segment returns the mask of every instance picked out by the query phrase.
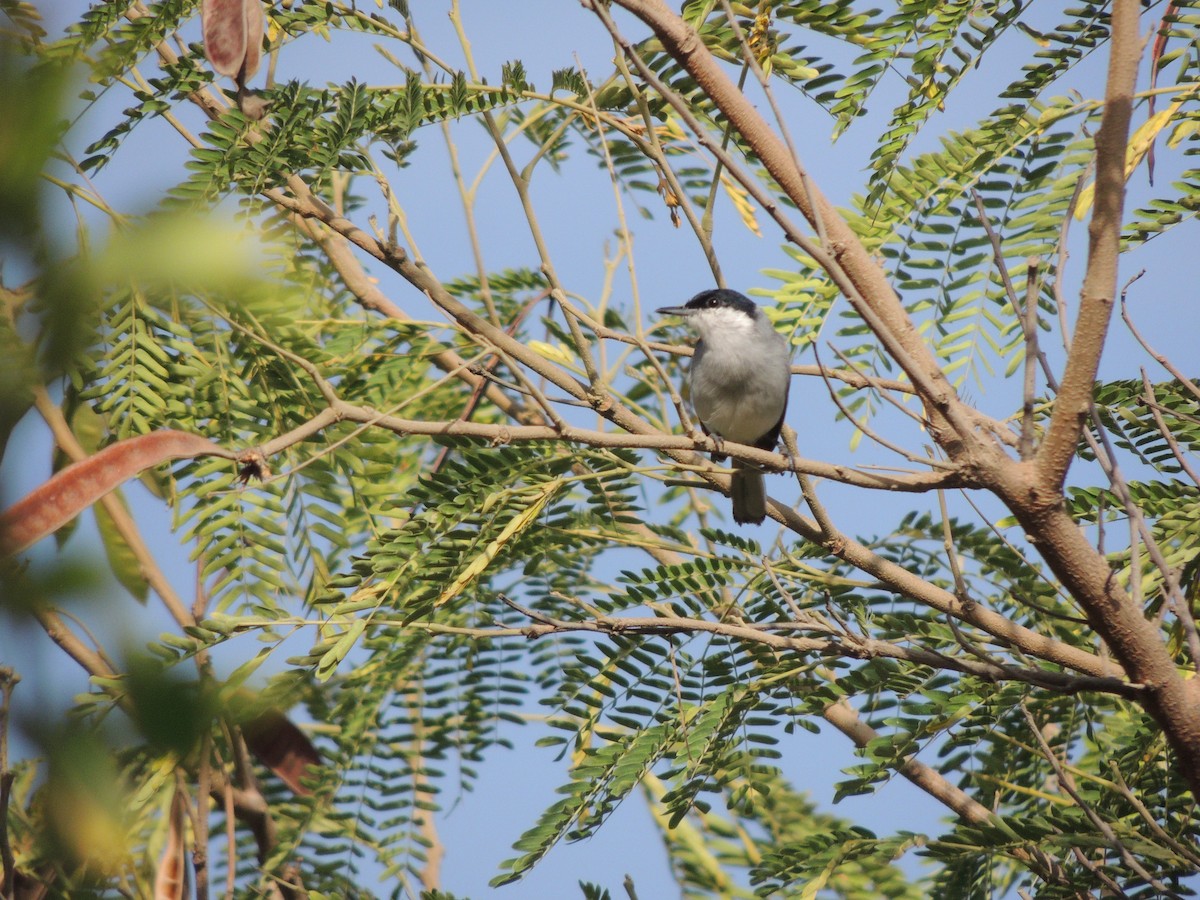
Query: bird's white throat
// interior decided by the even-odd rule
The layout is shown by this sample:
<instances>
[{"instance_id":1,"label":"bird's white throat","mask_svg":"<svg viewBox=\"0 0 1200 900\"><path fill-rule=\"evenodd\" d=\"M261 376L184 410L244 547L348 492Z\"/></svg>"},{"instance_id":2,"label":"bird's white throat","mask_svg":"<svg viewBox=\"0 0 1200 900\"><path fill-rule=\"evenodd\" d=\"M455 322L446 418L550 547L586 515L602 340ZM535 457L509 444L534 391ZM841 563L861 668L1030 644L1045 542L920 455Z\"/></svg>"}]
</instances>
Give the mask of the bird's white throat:
<instances>
[{"instance_id":1,"label":"bird's white throat","mask_svg":"<svg viewBox=\"0 0 1200 900\"><path fill-rule=\"evenodd\" d=\"M726 335L731 337L743 335L755 328L755 319L741 310L727 307L718 307L698 311L690 317L690 321L701 338L710 344Z\"/></svg>"}]
</instances>

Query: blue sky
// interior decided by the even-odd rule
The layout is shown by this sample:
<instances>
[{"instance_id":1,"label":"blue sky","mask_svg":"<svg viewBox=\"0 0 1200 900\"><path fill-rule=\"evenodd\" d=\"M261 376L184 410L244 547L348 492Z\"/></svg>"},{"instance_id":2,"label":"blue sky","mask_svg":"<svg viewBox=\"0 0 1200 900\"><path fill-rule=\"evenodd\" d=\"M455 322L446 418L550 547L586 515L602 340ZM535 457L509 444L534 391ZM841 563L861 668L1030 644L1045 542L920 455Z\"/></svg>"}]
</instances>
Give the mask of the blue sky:
<instances>
[{"instance_id":1,"label":"blue sky","mask_svg":"<svg viewBox=\"0 0 1200 900\"><path fill-rule=\"evenodd\" d=\"M532 735L514 735L518 750L497 753L483 768L475 790L450 804L438 824L448 852L444 867L445 890L480 897L516 838L552 800L563 771L548 749L532 749ZM465 0L462 15L480 71L495 84L504 62L521 58L534 84L548 88L551 70L577 64L600 76L611 68L612 49L591 13L560 0L503 4L488 0ZM525 881L500 893L512 897L566 897L578 879L598 881L617 893L624 873L631 874L643 898L669 896L675 891L645 806L635 796L622 807L596 838L577 846L560 847ZM603 284L605 246L612 247L616 218L608 175L579 152L561 178L544 173L535 183L535 201L560 275L571 291L594 298ZM1148 271L1130 298L1139 327L1158 349L1185 364L1194 358L1200 308L1193 297L1200 282L1200 259L1194 222L1152 242L1124 265L1122 280L1143 266ZM884 834L897 828L936 831L944 810L899 778L873 796L849 799L831 809L832 789L841 768L854 763L847 740L836 734L812 735L782 736L785 770L824 807ZM425 128L410 167L395 174L395 186L427 263L444 281L473 271L459 200L451 185L443 141L435 128ZM863 190L866 164L901 86L896 80L883 86L870 114L832 145L829 118L798 95L781 92L800 155L821 188L838 204ZM638 200L656 210L651 221L626 208L635 237L638 288L644 309L680 302L712 283L703 258L687 229L675 229L650 197ZM128 213L149 209L182 175L188 149L165 121L152 119L139 126L112 164L97 175L96 186L113 206ZM24 678L14 701L18 714L60 707L86 686L80 673L31 626L10 622L0 637L0 658L14 661ZM328 44L311 38L284 51L276 78L338 83L352 77L377 85L402 80L365 37L340 35ZM480 190L479 223L488 268L538 266L533 246L503 168L495 165ZM719 212L714 238L729 285L745 291L773 286L761 270L790 266L768 221L760 215L765 237L754 237L727 207ZM803 455L834 461L868 462L882 459L870 447L850 456L851 426L837 421L820 384L796 382L787 422L798 431ZM863 494L838 485L821 485L821 494L845 531L860 534L884 533L913 504L909 498ZM969 126L977 115L995 108L997 79L1014 77L1003 49L987 67L970 75L962 90L915 145L927 150L941 130ZM0 468L6 498L18 496L49 474L49 438L37 422L25 422ZM171 532L171 515L135 486L128 492L145 533L185 591L192 579L187 550ZM152 606L143 610L109 584L104 620L94 623L102 637L153 636L165 627ZM113 123L130 98L119 85L108 92L74 127L67 140L77 154ZM413 2L424 40L444 58L462 61L443 2ZM1152 366L1117 322L1101 376L1137 377L1137 366ZM452 126L468 181L492 149L478 125L465 120ZM436 317L424 298L387 272L377 274L385 291L419 320ZM994 394L972 385L969 394L988 410L1009 412L1020 402L1007 384ZM41 4L52 33L87 7L77 0L55 0ZM1101 93L1104 58L1081 65L1074 82L1085 96ZM1084 224L1075 224L1071 273L1076 280L1084 265ZM72 541L72 554L96 553L90 519ZM67 235L74 229L71 210L51 191L56 225ZM627 280L614 290L614 303L627 306L633 289ZM1160 154L1159 184L1169 181L1173 163L1166 152ZM793 499L797 491L781 479L773 479L772 491ZM1017 34L1005 38L1015 54L1029 52ZM1130 183L1134 196L1145 194L1144 172ZM643 34L624 19L632 35Z\"/></svg>"}]
</instances>

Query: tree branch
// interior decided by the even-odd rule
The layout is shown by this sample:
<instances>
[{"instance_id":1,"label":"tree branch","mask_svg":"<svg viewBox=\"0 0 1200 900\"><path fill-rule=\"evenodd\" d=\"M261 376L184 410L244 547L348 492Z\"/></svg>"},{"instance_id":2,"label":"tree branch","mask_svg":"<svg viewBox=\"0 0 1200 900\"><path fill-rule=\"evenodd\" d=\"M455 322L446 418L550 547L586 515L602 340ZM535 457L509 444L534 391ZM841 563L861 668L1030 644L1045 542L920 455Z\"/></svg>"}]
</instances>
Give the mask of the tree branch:
<instances>
[{"instance_id":1,"label":"tree branch","mask_svg":"<svg viewBox=\"0 0 1200 900\"><path fill-rule=\"evenodd\" d=\"M297 179L291 179L291 195L277 189L263 192L271 199L298 216L317 219L390 267L461 325L466 333L507 354L577 400L585 402L628 434L605 436L603 445L660 449L680 463L691 466L695 460L684 451L691 449L714 450L715 445L662 435L654 427L619 403L609 393L595 394L592 389L472 311L451 294L422 266L418 266L399 248L384 246L317 198ZM520 433L530 440L562 438L585 441L586 432L568 427L522 426L509 429L513 434ZM467 422L441 424L438 434L469 433L471 429L486 429L478 435L496 440L495 427ZM738 458L783 469L789 464L771 452L761 459L756 451L749 448L737 454ZM862 486L885 487L905 483L881 476L867 476L860 473ZM840 470L843 478L852 477L844 467L830 466L810 473L833 476L832 472ZM368 411L369 418L388 427L400 421ZM706 480L723 490L727 489L727 481L704 473ZM970 480L955 481L959 476L954 473L946 477L965 486ZM419 424L411 423L416 430L410 433L421 433L425 430ZM348 410L338 410L348 418L355 414ZM951 486L939 479L938 486Z\"/></svg>"},{"instance_id":2,"label":"tree branch","mask_svg":"<svg viewBox=\"0 0 1200 900\"><path fill-rule=\"evenodd\" d=\"M491 637L518 633L532 639L552 634L587 632L614 635L642 634L647 635L714 634L787 652L864 660L879 658L903 660L914 664L980 678L988 682L1015 681L1036 685L1051 691L1071 694L1087 691L1097 691L1137 698L1144 687L1111 677L1075 676L1053 671L1032 669L980 660L946 656L940 652L842 633L834 637L798 637L777 633L786 630L814 630L812 623L798 622L757 623L718 621L672 616L639 617L627 616L602 616L583 621L565 620L528 609L502 594L498 597L508 606L535 623L519 629L482 628L469 633Z\"/></svg>"},{"instance_id":3,"label":"tree branch","mask_svg":"<svg viewBox=\"0 0 1200 900\"><path fill-rule=\"evenodd\" d=\"M1094 654L1038 633L974 602L963 602L951 592L932 584L904 568L874 552L863 544L839 532L832 540L826 538L819 527L796 512L772 501L771 510L774 518L856 568L877 578L890 590L975 626L1027 654L1052 662L1085 674L1102 677L1114 675L1115 665Z\"/></svg>"},{"instance_id":4,"label":"tree branch","mask_svg":"<svg viewBox=\"0 0 1200 900\"><path fill-rule=\"evenodd\" d=\"M1088 230L1088 254L1080 305L1067 362L1059 387L1049 427L1035 460L1042 489L1059 491L1078 448L1078 442L1092 402L1095 378L1115 302L1125 188L1125 164L1135 82L1141 54L1138 26L1140 4L1135 0L1116 0L1112 6L1110 52L1104 110L1095 140L1096 156L1095 202Z\"/></svg>"},{"instance_id":5,"label":"tree branch","mask_svg":"<svg viewBox=\"0 0 1200 900\"><path fill-rule=\"evenodd\" d=\"M634 14L652 29L666 50L682 65L745 141L783 191L814 229L826 233L829 246L817 245L783 216L776 201L762 191L757 179L741 172L732 159L709 139L687 107L638 56L629 41L620 36L603 3L581 0L609 29L644 78L659 89L702 143L782 226L787 236L821 265L917 387L930 413L932 433L954 458L967 446L984 455L995 449L990 442L975 435L969 416L902 306L884 273L846 222L803 171L801 165L747 97L733 83L693 29L661 0L615 0L616 4Z\"/></svg>"},{"instance_id":6,"label":"tree branch","mask_svg":"<svg viewBox=\"0 0 1200 900\"><path fill-rule=\"evenodd\" d=\"M465 420L433 421L406 419L339 400L299 426L263 444L257 449L267 458L310 438L341 420L380 427L402 436L415 435L470 438L497 445L549 441L567 442L602 448L640 449L655 450L675 455L717 451L716 444L707 436L657 433L643 434L595 431L566 424L561 428L548 425L513 425L482 423ZM734 458L747 461L772 471L795 471L859 487L909 493L968 486L962 473L953 470L895 475L866 471L824 461L795 458L745 445L726 442L721 445L721 451ZM720 486L725 469L702 458L687 458L686 466Z\"/></svg>"}]
</instances>

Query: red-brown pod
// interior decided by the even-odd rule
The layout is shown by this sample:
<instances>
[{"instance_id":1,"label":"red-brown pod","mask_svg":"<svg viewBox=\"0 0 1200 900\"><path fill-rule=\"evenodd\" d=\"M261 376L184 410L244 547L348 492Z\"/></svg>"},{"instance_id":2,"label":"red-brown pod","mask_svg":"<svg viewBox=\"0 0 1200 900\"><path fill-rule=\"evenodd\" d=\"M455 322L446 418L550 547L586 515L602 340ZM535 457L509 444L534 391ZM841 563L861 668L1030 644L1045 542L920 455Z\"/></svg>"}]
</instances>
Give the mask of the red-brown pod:
<instances>
[{"instance_id":1,"label":"red-brown pod","mask_svg":"<svg viewBox=\"0 0 1200 900\"><path fill-rule=\"evenodd\" d=\"M216 73L236 78L243 85L257 70L261 59L261 47L265 21L261 0L203 0L201 11L205 52Z\"/></svg>"}]
</instances>

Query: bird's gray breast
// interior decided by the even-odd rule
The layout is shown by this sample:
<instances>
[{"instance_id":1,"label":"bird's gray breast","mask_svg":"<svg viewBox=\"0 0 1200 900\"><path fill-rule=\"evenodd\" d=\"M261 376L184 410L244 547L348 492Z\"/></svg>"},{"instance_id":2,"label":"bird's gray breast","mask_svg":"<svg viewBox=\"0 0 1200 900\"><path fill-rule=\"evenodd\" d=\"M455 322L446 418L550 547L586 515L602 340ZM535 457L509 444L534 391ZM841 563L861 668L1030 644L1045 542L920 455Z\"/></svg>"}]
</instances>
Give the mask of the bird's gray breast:
<instances>
[{"instance_id":1,"label":"bird's gray breast","mask_svg":"<svg viewBox=\"0 0 1200 900\"><path fill-rule=\"evenodd\" d=\"M736 443L753 444L774 428L785 410L789 376L786 341L772 329L768 335L738 333L707 337L697 345L690 373L691 397L697 416L709 431Z\"/></svg>"}]
</instances>

